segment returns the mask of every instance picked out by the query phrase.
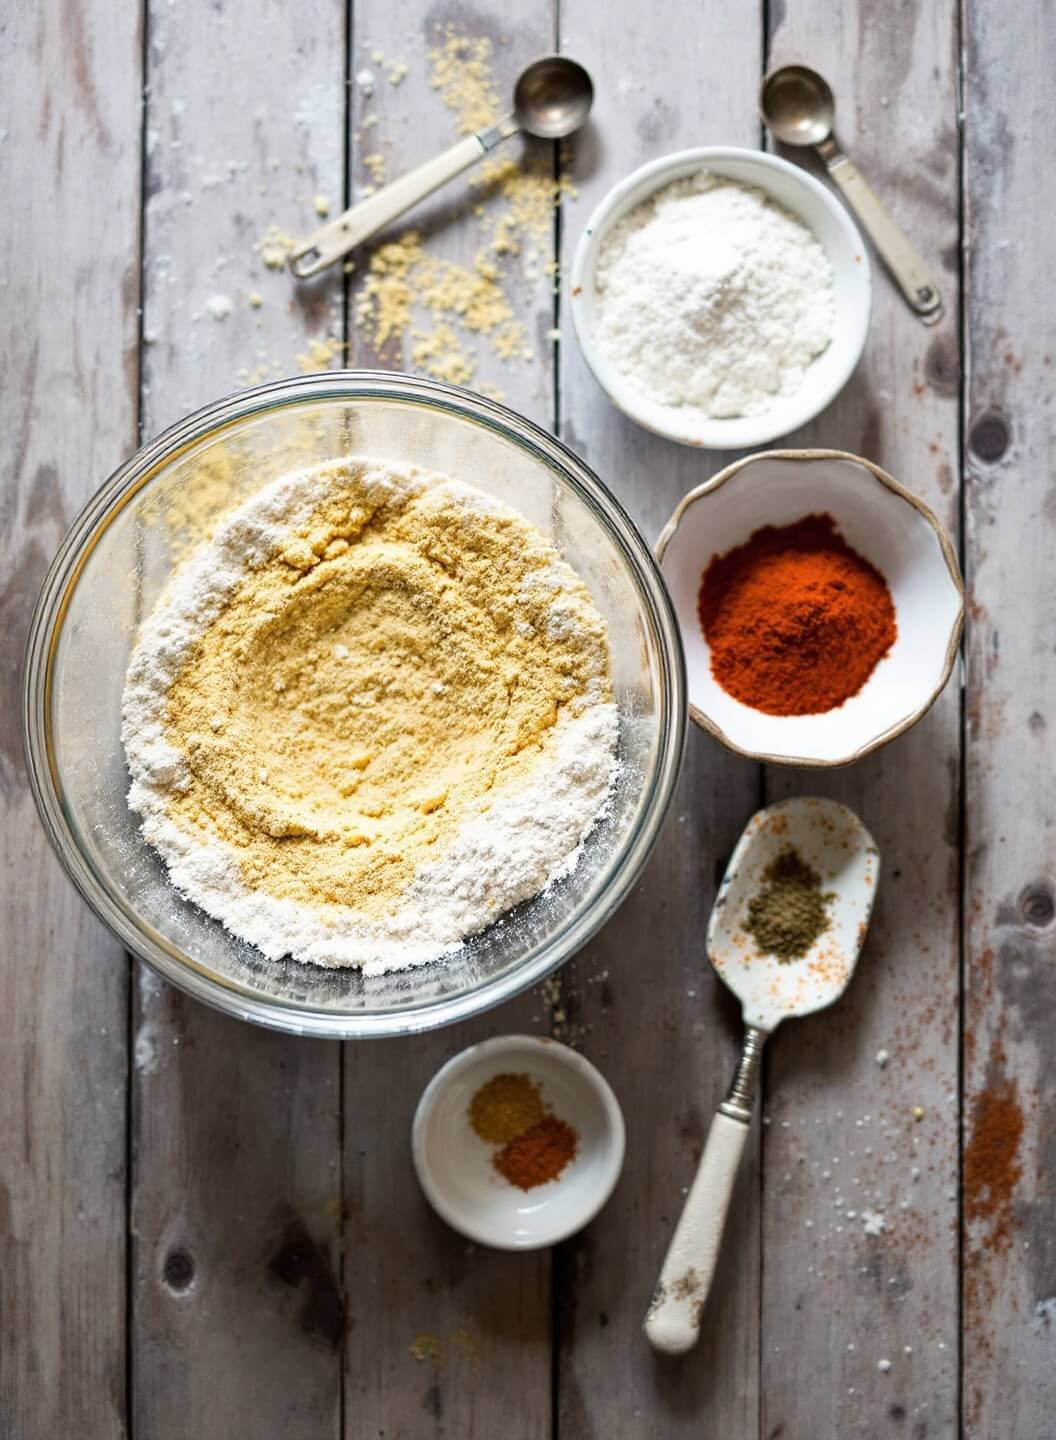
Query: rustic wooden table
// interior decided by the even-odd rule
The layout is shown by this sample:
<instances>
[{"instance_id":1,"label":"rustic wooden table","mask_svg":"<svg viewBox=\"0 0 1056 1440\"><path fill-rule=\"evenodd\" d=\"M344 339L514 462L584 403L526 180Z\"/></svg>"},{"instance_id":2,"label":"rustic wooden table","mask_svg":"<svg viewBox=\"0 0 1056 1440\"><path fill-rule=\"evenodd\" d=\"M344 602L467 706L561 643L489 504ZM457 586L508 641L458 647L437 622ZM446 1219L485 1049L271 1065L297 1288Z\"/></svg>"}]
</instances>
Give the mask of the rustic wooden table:
<instances>
[{"instance_id":1,"label":"rustic wooden table","mask_svg":"<svg viewBox=\"0 0 1056 1440\"><path fill-rule=\"evenodd\" d=\"M1055 441L1051 220L1056 204L1047 107L1056 5L943 0L605 5L587 0L513 0L425 7L377 0L118 6L103 0L45 0L8 7L0 26L2 538L0 788L5 846L0 1011L0 1436L14 1437L544 1437L1046 1437L1056 1430L1056 987L1053 821L1056 797L1047 727L1054 719L1051 450ZM409 365L393 344L376 355L352 323L357 274L298 291L253 249L269 225L304 232L318 193L338 199L371 181L367 154L384 152L389 175L428 156L453 132L425 59L437 25L489 38L502 84L530 56L560 47L587 62L598 86L594 123L572 152L570 196L554 228L554 260L567 257L588 212L609 186L645 159L689 145L764 142L754 100L764 65L805 58L834 81L840 135L940 277L948 308L938 329L922 328L877 267L871 337L859 371L831 410L789 443L838 446L873 458L926 498L961 541L971 603L964 675L913 732L844 773L761 771L695 731L663 841L633 897L563 978L564 1023L610 1078L628 1115L628 1163L616 1195L596 1224L554 1252L518 1258L469 1247L428 1211L411 1172L407 1132L418 1092L439 1063L474 1037L549 1023L547 997L527 997L471 1025L410 1041L348 1045L295 1040L220 1018L123 957L61 876L34 815L22 763L16 689L24 634L40 578L73 513L136 443L259 369L293 371L312 340L346 338L351 365ZM876 918L854 987L837 1009L776 1037L701 1347L677 1364L655 1359L638 1328L659 1262L735 1054L736 1013L705 966L702 932L725 855L759 802L808 789L835 795L861 812L887 861ZM543 270L516 286L533 362L479 362L477 375L584 455L653 538L679 497L725 461L652 438L616 414L592 382ZM434 252L469 261L477 243L447 196L421 212ZM404 81L354 82L378 52L409 65ZM884 1232L867 1234L862 1209L883 1211ZM208 313L217 292L235 301L226 318Z\"/></svg>"}]
</instances>

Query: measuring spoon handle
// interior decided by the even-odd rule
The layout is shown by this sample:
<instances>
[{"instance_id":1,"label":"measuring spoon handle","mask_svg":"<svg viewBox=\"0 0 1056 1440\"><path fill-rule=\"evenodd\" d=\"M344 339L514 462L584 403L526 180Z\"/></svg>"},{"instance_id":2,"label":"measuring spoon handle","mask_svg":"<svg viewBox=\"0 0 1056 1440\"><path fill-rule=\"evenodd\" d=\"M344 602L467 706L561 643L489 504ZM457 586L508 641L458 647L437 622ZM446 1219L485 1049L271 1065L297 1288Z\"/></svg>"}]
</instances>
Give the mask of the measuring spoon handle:
<instances>
[{"instance_id":1,"label":"measuring spoon handle","mask_svg":"<svg viewBox=\"0 0 1056 1440\"><path fill-rule=\"evenodd\" d=\"M346 211L319 229L289 253L287 264L297 279L310 279L388 225L407 210L478 161L497 144L516 132L520 127L511 115L485 131L470 135Z\"/></svg>"},{"instance_id":2,"label":"measuring spoon handle","mask_svg":"<svg viewBox=\"0 0 1056 1440\"><path fill-rule=\"evenodd\" d=\"M643 1325L647 1336L654 1349L670 1354L682 1354L692 1348L699 1336L702 1315L714 1272L732 1192L749 1127L747 1122L733 1118L721 1111L714 1117L701 1160L664 1261L655 1295Z\"/></svg>"},{"instance_id":3,"label":"measuring spoon handle","mask_svg":"<svg viewBox=\"0 0 1056 1440\"><path fill-rule=\"evenodd\" d=\"M828 173L869 235L911 307L926 324L934 324L942 317L943 309L941 297L923 261L907 236L893 220L852 160L838 151L834 155L823 152Z\"/></svg>"}]
</instances>

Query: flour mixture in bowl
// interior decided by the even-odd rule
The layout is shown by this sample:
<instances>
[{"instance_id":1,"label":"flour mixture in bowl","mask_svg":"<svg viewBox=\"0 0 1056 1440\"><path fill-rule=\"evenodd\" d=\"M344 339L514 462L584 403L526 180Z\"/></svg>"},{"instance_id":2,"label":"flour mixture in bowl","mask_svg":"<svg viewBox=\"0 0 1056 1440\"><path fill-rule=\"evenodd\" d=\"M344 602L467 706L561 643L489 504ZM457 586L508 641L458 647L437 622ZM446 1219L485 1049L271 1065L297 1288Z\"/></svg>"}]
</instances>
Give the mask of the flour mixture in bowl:
<instances>
[{"instance_id":1,"label":"flour mixture in bowl","mask_svg":"<svg viewBox=\"0 0 1056 1440\"><path fill-rule=\"evenodd\" d=\"M586 588L541 532L520 515L475 488L419 469L349 458L282 477L235 511L174 577L139 635L125 686L123 739L132 779L128 800L179 891L265 954L376 973L435 960L575 866L581 844L604 809L616 775L617 713L611 697L607 632Z\"/></svg>"}]
</instances>

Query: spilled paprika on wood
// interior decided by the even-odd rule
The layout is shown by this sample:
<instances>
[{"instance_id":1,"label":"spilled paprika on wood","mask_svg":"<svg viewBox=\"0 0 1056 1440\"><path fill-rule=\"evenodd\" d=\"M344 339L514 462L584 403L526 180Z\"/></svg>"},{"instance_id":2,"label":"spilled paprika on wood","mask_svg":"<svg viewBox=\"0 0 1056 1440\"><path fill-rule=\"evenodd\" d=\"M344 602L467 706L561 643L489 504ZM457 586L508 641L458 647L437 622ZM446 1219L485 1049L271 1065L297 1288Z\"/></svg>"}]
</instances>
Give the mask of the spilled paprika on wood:
<instances>
[{"instance_id":1,"label":"spilled paprika on wood","mask_svg":"<svg viewBox=\"0 0 1056 1440\"><path fill-rule=\"evenodd\" d=\"M745 543L712 559L702 579L698 602L700 622L711 652L711 668L717 682L734 698L759 711L776 715L817 714L832 710L857 693L895 642L897 630L894 604L885 577L845 542L830 514L814 514L782 527L767 526L755 531Z\"/></svg>"}]
</instances>

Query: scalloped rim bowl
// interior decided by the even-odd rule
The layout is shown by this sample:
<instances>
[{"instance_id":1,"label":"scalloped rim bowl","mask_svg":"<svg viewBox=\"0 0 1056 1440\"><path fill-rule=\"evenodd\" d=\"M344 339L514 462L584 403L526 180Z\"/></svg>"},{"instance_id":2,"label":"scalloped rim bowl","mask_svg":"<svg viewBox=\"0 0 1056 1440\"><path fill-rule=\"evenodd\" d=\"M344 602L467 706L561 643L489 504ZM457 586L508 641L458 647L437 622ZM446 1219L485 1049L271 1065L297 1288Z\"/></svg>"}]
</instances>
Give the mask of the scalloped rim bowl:
<instances>
[{"instance_id":1,"label":"scalloped rim bowl","mask_svg":"<svg viewBox=\"0 0 1056 1440\"><path fill-rule=\"evenodd\" d=\"M840 200L821 181L779 157L742 147L702 147L675 152L640 167L608 193L591 215L576 247L571 273L570 306L576 335L589 369L617 408L650 431L683 444L715 449L740 449L767 443L806 424L830 404L855 370L866 342L871 304L871 279L868 255L860 233ZM776 398L772 407L760 415L718 419L700 417L644 397L623 374L611 365L594 342L596 291L594 279L597 256L610 229L630 211L669 183L698 173L702 169L755 186L799 218L821 243L832 265L835 288L834 334L828 347L809 366L801 388L792 394Z\"/></svg>"},{"instance_id":2,"label":"scalloped rim bowl","mask_svg":"<svg viewBox=\"0 0 1056 1440\"><path fill-rule=\"evenodd\" d=\"M690 718L737 754L768 763L809 767L837 767L853 762L907 731L930 709L950 678L964 623L964 590L953 545L934 514L924 503L872 462L840 450L772 450L738 460L683 498L657 541L656 554L679 620L686 655ZM839 707L819 715L771 716L743 704L724 691L711 674L710 653L699 623L697 606L701 578L712 558L744 542L764 525L783 525L818 512L831 514L847 542L880 569L890 586L896 609L898 639L860 691Z\"/></svg>"}]
</instances>

